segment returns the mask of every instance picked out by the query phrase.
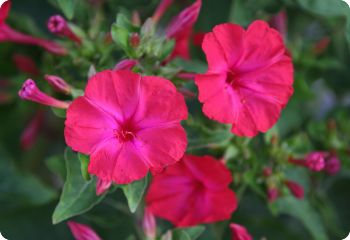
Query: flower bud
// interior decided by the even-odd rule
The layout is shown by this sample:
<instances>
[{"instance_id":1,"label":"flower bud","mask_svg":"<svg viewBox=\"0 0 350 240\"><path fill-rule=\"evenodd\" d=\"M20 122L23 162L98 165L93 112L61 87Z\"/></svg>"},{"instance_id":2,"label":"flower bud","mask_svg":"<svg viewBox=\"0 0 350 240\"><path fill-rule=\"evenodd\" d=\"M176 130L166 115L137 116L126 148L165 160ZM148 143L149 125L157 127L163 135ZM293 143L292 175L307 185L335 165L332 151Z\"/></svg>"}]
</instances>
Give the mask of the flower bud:
<instances>
[{"instance_id":1,"label":"flower bud","mask_svg":"<svg viewBox=\"0 0 350 240\"><path fill-rule=\"evenodd\" d=\"M72 221L68 221L67 223L73 235L76 240L101 240L101 238L97 235L95 231L88 226L84 224L80 224Z\"/></svg>"},{"instance_id":2,"label":"flower bud","mask_svg":"<svg viewBox=\"0 0 350 240\"><path fill-rule=\"evenodd\" d=\"M29 123L26 127L21 136L20 141L21 148L24 150L27 150L31 148L35 142L40 132L40 129L43 123L44 119L44 115L42 111L40 109L37 113Z\"/></svg>"},{"instance_id":3,"label":"flower bud","mask_svg":"<svg viewBox=\"0 0 350 240\"><path fill-rule=\"evenodd\" d=\"M9 0L7 1L5 1L0 7L0 24L2 24L6 19L9 13L11 6L11 1Z\"/></svg>"},{"instance_id":4,"label":"flower bud","mask_svg":"<svg viewBox=\"0 0 350 240\"><path fill-rule=\"evenodd\" d=\"M158 22L163 15L173 2L173 0L161 0L161 1L156 10L153 16L152 17L152 18L154 22Z\"/></svg>"},{"instance_id":5,"label":"flower bud","mask_svg":"<svg viewBox=\"0 0 350 240\"><path fill-rule=\"evenodd\" d=\"M317 152L312 152L307 155L305 159L306 162L305 163L308 168L313 171L321 171L325 166L325 158L327 155L327 153L323 152L319 152L315 151Z\"/></svg>"},{"instance_id":6,"label":"flower bud","mask_svg":"<svg viewBox=\"0 0 350 240\"><path fill-rule=\"evenodd\" d=\"M113 70L131 70L134 66L138 64L138 61L136 60L130 59L126 59L121 61L117 64L116 64Z\"/></svg>"},{"instance_id":7,"label":"flower bud","mask_svg":"<svg viewBox=\"0 0 350 240\"><path fill-rule=\"evenodd\" d=\"M246 228L238 224L231 223L230 226L231 231L232 235L232 240L251 240L253 239L251 235L248 232Z\"/></svg>"},{"instance_id":8,"label":"flower bud","mask_svg":"<svg viewBox=\"0 0 350 240\"><path fill-rule=\"evenodd\" d=\"M145 208L144 212L144 216L142 222L142 227L145 234L148 239L155 239L156 237L156 222L155 217L151 211L147 208Z\"/></svg>"},{"instance_id":9,"label":"flower bud","mask_svg":"<svg viewBox=\"0 0 350 240\"><path fill-rule=\"evenodd\" d=\"M269 188L268 187L267 195L268 201L271 202L275 201L279 196L279 190L277 188L273 187Z\"/></svg>"},{"instance_id":10,"label":"flower bud","mask_svg":"<svg viewBox=\"0 0 350 240\"><path fill-rule=\"evenodd\" d=\"M270 19L269 24L270 22L270 26L277 30L281 35L286 42L287 32L287 15L285 11L283 11L285 10L281 11Z\"/></svg>"},{"instance_id":11,"label":"flower bud","mask_svg":"<svg viewBox=\"0 0 350 240\"><path fill-rule=\"evenodd\" d=\"M137 33L132 33L131 37L130 38L130 44L133 48L137 48L139 46L140 42L140 35Z\"/></svg>"},{"instance_id":12,"label":"flower bud","mask_svg":"<svg viewBox=\"0 0 350 240\"><path fill-rule=\"evenodd\" d=\"M337 156L336 155L332 155L328 158L327 158L325 167L324 169L328 175L333 175L339 172L341 168L341 164Z\"/></svg>"},{"instance_id":13,"label":"flower bud","mask_svg":"<svg viewBox=\"0 0 350 240\"><path fill-rule=\"evenodd\" d=\"M68 95L69 94L71 93L72 89L72 87L61 78L57 76L53 75L45 75L45 79L53 89L54 89L58 92L61 92Z\"/></svg>"},{"instance_id":14,"label":"flower bud","mask_svg":"<svg viewBox=\"0 0 350 240\"><path fill-rule=\"evenodd\" d=\"M286 180L285 183L288 188L294 196L298 199L303 199L304 197L304 190L302 186L295 182L294 181Z\"/></svg>"},{"instance_id":15,"label":"flower bud","mask_svg":"<svg viewBox=\"0 0 350 240\"><path fill-rule=\"evenodd\" d=\"M57 35L66 37L75 42L78 44L81 44L81 39L74 33L73 32L66 21L62 16L58 15L53 15L55 16L51 16L48 22L48 28L51 33L57 34Z\"/></svg>"},{"instance_id":16,"label":"flower bud","mask_svg":"<svg viewBox=\"0 0 350 240\"><path fill-rule=\"evenodd\" d=\"M21 72L29 74L34 76L38 76L39 74L39 69L38 69L36 64L30 57L20 54L14 54L12 58L18 70L22 71Z\"/></svg>"},{"instance_id":17,"label":"flower bud","mask_svg":"<svg viewBox=\"0 0 350 240\"><path fill-rule=\"evenodd\" d=\"M268 177L272 175L272 168L270 167L264 167L263 170L263 175L266 177Z\"/></svg>"},{"instance_id":18,"label":"flower bud","mask_svg":"<svg viewBox=\"0 0 350 240\"><path fill-rule=\"evenodd\" d=\"M97 178L96 190L96 194L97 196L102 195L105 191L109 189L112 183L112 181L102 180L101 178Z\"/></svg>"},{"instance_id":19,"label":"flower bud","mask_svg":"<svg viewBox=\"0 0 350 240\"><path fill-rule=\"evenodd\" d=\"M35 82L31 79L27 79L23 84L18 94L19 94L20 98L38 103L44 105L51 106L53 107L66 109L69 105L69 103L62 101L56 99L44 93L36 86Z\"/></svg>"}]
</instances>

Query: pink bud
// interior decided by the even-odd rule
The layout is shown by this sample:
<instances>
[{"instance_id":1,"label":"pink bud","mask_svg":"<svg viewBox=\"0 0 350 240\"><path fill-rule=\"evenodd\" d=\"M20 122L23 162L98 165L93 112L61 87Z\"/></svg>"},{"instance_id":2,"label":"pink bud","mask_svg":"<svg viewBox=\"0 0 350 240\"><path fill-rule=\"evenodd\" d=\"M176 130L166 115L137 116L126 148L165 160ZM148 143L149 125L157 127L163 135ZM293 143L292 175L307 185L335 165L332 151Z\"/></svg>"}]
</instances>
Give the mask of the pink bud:
<instances>
[{"instance_id":1,"label":"pink bud","mask_svg":"<svg viewBox=\"0 0 350 240\"><path fill-rule=\"evenodd\" d=\"M185 88L180 88L179 91L186 99L192 99L196 97L196 94L193 92Z\"/></svg>"},{"instance_id":2,"label":"pink bud","mask_svg":"<svg viewBox=\"0 0 350 240\"><path fill-rule=\"evenodd\" d=\"M51 16L48 22L48 27L49 31L60 36L62 36L66 37L70 39L78 44L81 44L81 40L70 28L66 21L62 16L58 15L53 15L55 16Z\"/></svg>"},{"instance_id":3,"label":"pink bud","mask_svg":"<svg viewBox=\"0 0 350 240\"><path fill-rule=\"evenodd\" d=\"M173 2L173 0L161 0L161 1L156 10L153 16L152 17L152 18L154 22L158 22L163 15Z\"/></svg>"},{"instance_id":4,"label":"pink bud","mask_svg":"<svg viewBox=\"0 0 350 240\"><path fill-rule=\"evenodd\" d=\"M47 40L34 37L21 33L13 29L6 24L4 24L6 23L0 24L0 42L12 42L21 44L34 45L41 47L50 52L57 55L65 55L67 54L67 50L63 47L54 42Z\"/></svg>"},{"instance_id":5,"label":"pink bud","mask_svg":"<svg viewBox=\"0 0 350 240\"><path fill-rule=\"evenodd\" d=\"M102 195L105 191L109 189L112 183L112 181L102 180L101 178L97 178L96 190L96 194L97 196Z\"/></svg>"},{"instance_id":6,"label":"pink bud","mask_svg":"<svg viewBox=\"0 0 350 240\"><path fill-rule=\"evenodd\" d=\"M45 75L45 80L48 82L50 86L58 92L61 92L68 95L69 94L71 93L72 87L61 78L57 76L53 75Z\"/></svg>"},{"instance_id":7,"label":"pink bud","mask_svg":"<svg viewBox=\"0 0 350 240\"><path fill-rule=\"evenodd\" d=\"M321 171L325 166L325 158L327 155L327 153L323 152L319 152L315 151L317 152L312 152L307 155L305 159L306 163L306 165L310 170L315 171Z\"/></svg>"},{"instance_id":8,"label":"pink bud","mask_svg":"<svg viewBox=\"0 0 350 240\"><path fill-rule=\"evenodd\" d=\"M36 86L35 82L31 79L27 79L23 84L18 94L22 99L32 101L41 104L58 108L62 108L64 109L68 108L69 104L69 103L62 101L56 99L44 93Z\"/></svg>"},{"instance_id":9,"label":"pink bud","mask_svg":"<svg viewBox=\"0 0 350 240\"><path fill-rule=\"evenodd\" d=\"M284 40L286 40L287 34L287 15L285 11L280 11L279 13L271 18L269 24L270 22L270 26L274 28L280 33Z\"/></svg>"},{"instance_id":10,"label":"pink bud","mask_svg":"<svg viewBox=\"0 0 350 240\"><path fill-rule=\"evenodd\" d=\"M138 11L134 10L132 13L132 24L136 26L140 26L141 24L141 20L140 15Z\"/></svg>"},{"instance_id":11,"label":"pink bud","mask_svg":"<svg viewBox=\"0 0 350 240\"><path fill-rule=\"evenodd\" d=\"M138 64L138 61L136 60L130 59L126 59L121 61L117 64L116 64L113 70L131 70L134 66Z\"/></svg>"},{"instance_id":12,"label":"pink bud","mask_svg":"<svg viewBox=\"0 0 350 240\"><path fill-rule=\"evenodd\" d=\"M269 188L267 193L268 201L271 202L275 201L279 196L279 190L277 188L273 187L271 188Z\"/></svg>"},{"instance_id":13,"label":"pink bud","mask_svg":"<svg viewBox=\"0 0 350 240\"><path fill-rule=\"evenodd\" d=\"M155 239L156 237L156 222L155 217L151 211L147 208L145 208L144 213L144 215L142 223L142 227L145 234L149 239Z\"/></svg>"},{"instance_id":14,"label":"pink bud","mask_svg":"<svg viewBox=\"0 0 350 240\"><path fill-rule=\"evenodd\" d=\"M193 39L193 45L199 47L203 46L202 45L202 43L206 34L206 32L198 32L194 34Z\"/></svg>"},{"instance_id":15,"label":"pink bud","mask_svg":"<svg viewBox=\"0 0 350 240\"><path fill-rule=\"evenodd\" d=\"M40 127L41 129L44 119L44 115L42 111L40 109L37 113L29 123L26 127L22 134L20 139L21 147L23 150L27 150L30 149L35 142L40 132Z\"/></svg>"},{"instance_id":16,"label":"pink bud","mask_svg":"<svg viewBox=\"0 0 350 240\"><path fill-rule=\"evenodd\" d=\"M17 68L24 73L26 73L34 76L38 76L39 74L39 69L38 69L36 64L30 57L20 54L14 54L13 56L13 60Z\"/></svg>"},{"instance_id":17,"label":"pink bud","mask_svg":"<svg viewBox=\"0 0 350 240\"><path fill-rule=\"evenodd\" d=\"M11 1L9 0L7 1L6 1L1 5L0 10L0 24L2 24L6 19L9 13L11 6Z\"/></svg>"},{"instance_id":18,"label":"pink bud","mask_svg":"<svg viewBox=\"0 0 350 240\"><path fill-rule=\"evenodd\" d=\"M337 156L335 155L331 155L326 161L326 165L324 170L326 171L328 175L333 175L339 172L341 168L341 164Z\"/></svg>"},{"instance_id":19,"label":"pink bud","mask_svg":"<svg viewBox=\"0 0 350 240\"><path fill-rule=\"evenodd\" d=\"M232 235L232 240L251 240L253 239L251 235L248 232L246 228L241 225L232 223L231 222L230 227Z\"/></svg>"},{"instance_id":20,"label":"pink bud","mask_svg":"<svg viewBox=\"0 0 350 240\"><path fill-rule=\"evenodd\" d=\"M95 231L88 226L84 224L80 224L72 221L68 221L67 223L75 239L76 240L101 240L101 238L97 235Z\"/></svg>"},{"instance_id":21,"label":"pink bud","mask_svg":"<svg viewBox=\"0 0 350 240\"><path fill-rule=\"evenodd\" d=\"M166 34L167 38L175 38L180 34L185 31L192 28L197 19L198 18L201 7L202 1L200 0L196 0L196 2L182 11L180 14L173 18L170 23L166 29Z\"/></svg>"},{"instance_id":22,"label":"pink bud","mask_svg":"<svg viewBox=\"0 0 350 240\"><path fill-rule=\"evenodd\" d=\"M267 177L272 175L272 168L270 167L264 167L263 170L263 174L266 178Z\"/></svg>"},{"instance_id":23,"label":"pink bud","mask_svg":"<svg viewBox=\"0 0 350 240\"><path fill-rule=\"evenodd\" d=\"M180 73L179 73L176 75L177 77L185 80L189 80L194 81L196 75L197 75L196 73L192 73L182 72Z\"/></svg>"},{"instance_id":24,"label":"pink bud","mask_svg":"<svg viewBox=\"0 0 350 240\"><path fill-rule=\"evenodd\" d=\"M328 47L330 43L330 39L327 35L326 37L324 37L314 45L313 50L313 51L315 55L319 55L323 53Z\"/></svg>"},{"instance_id":25,"label":"pink bud","mask_svg":"<svg viewBox=\"0 0 350 240\"><path fill-rule=\"evenodd\" d=\"M304 197L304 190L302 186L297 183L293 181L286 180L285 183L286 185L294 196L299 199L303 199Z\"/></svg>"},{"instance_id":26,"label":"pink bud","mask_svg":"<svg viewBox=\"0 0 350 240\"><path fill-rule=\"evenodd\" d=\"M133 48L137 48L139 46L140 42L140 35L137 33L133 33L130 38L130 44Z\"/></svg>"}]
</instances>

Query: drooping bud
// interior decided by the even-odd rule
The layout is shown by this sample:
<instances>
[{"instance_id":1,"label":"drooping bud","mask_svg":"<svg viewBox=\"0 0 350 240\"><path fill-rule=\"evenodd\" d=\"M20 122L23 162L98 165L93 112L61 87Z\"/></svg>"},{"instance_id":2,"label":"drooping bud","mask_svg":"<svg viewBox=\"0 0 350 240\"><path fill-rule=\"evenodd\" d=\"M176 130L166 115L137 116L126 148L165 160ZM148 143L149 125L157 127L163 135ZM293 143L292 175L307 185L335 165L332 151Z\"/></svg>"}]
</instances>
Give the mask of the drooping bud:
<instances>
[{"instance_id":1,"label":"drooping bud","mask_svg":"<svg viewBox=\"0 0 350 240\"><path fill-rule=\"evenodd\" d=\"M341 168L341 164L337 156L335 155L331 155L330 157L326 159L326 164L324 169L328 175L333 175L339 172Z\"/></svg>"},{"instance_id":2,"label":"drooping bud","mask_svg":"<svg viewBox=\"0 0 350 240\"><path fill-rule=\"evenodd\" d=\"M144 212L144 216L142 222L142 227L145 234L148 239L156 239L156 222L155 217L151 211L147 208L145 208Z\"/></svg>"},{"instance_id":3,"label":"drooping bud","mask_svg":"<svg viewBox=\"0 0 350 240\"><path fill-rule=\"evenodd\" d=\"M232 223L231 222L230 227L232 235L232 240L251 240L253 239L251 235L249 233L246 228L241 225Z\"/></svg>"},{"instance_id":4,"label":"drooping bud","mask_svg":"<svg viewBox=\"0 0 350 240\"><path fill-rule=\"evenodd\" d=\"M294 196L298 199L303 199L304 197L304 190L302 186L295 182L294 181L286 180L285 183L288 188Z\"/></svg>"},{"instance_id":5,"label":"drooping bud","mask_svg":"<svg viewBox=\"0 0 350 240\"><path fill-rule=\"evenodd\" d=\"M137 48L139 46L140 42L140 35L137 33L132 33L131 37L130 38L130 44L133 48Z\"/></svg>"},{"instance_id":6,"label":"drooping bud","mask_svg":"<svg viewBox=\"0 0 350 240\"><path fill-rule=\"evenodd\" d=\"M43 111L39 110L37 113L29 123L26 127L21 136L20 141L21 148L24 150L27 150L31 148L35 142L40 132L40 129L42 125L44 120L44 116Z\"/></svg>"},{"instance_id":7,"label":"drooping bud","mask_svg":"<svg viewBox=\"0 0 350 240\"><path fill-rule=\"evenodd\" d=\"M56 99L44 93L40 90L32 79L27 79L23 84L18 94L22 99L32 101L40 104L54 107L59 108L67 109L69 105L69 103L62 101Z\"/></svg>"},{"instance_id":8,"label":"drooping bud","mask_svg":"<svg viewBox=\"0 0 350 240\"><path fill-rule=\"evenodd\" d=\"M273 187L269 188L268 187L267 193L267 197L269 202L272 202L276 200L279 196L279 190L277 188Z\"/></svg>"},{"instance_id":9,"label":"drooping bud","mask_svg":"<svg viewBox=\"0 0 350 240\"><path fill-rule=\"evenodd\" d=\"M71 93L72 89L72 88L65 80L60 77L53 75L45 75L45 79L53 89L54 89L58 92L60 92L68 95Z\"/></svg>"},{"instance_id":10,"label":"drooping bud","mask_svg":"<svg viewBox=\"0 0 350 240\"><path fill-rule=\"evenodd\" d=\"M51 16L48 22L48 28L51 33L57 34L57 35L66 37L75 42L78 44L81 44L81 39L74 33L73 32L66 21L62 16L58 15L53 15L55 16Z\"/></svg>"},{"instance_id":11,"label":"drooping bud","mask_svg":"<svg viewBox=\"0 0 350 240\"><path fill-rule=\"evenodd\" d=\"M130 70L135 66L139 63L138 62L137 60L130 59L127 59L123 60L116 64L113 70Z\"/></svg>"},{"instance_id":12,"label":"drooping bud","mask_svg":"<svg viewBox=\"0 0 350 240\"><path fill-rule=\"evenodd\" d=\"M39 74L39 70L36 64L30 57L20 54L14 54L12 58L16 66L21 72L29 74L34 76L38 76Z\"/></svg>"},{"instance_id":13,"label":"drooping bud","mask_svg":"<svg viewBox=\"0 0 350 240\"><path fill-rule=\"evenodd\" d=\"M158 22L163 15L173 2L173 0L161 0L161 1L156 10L153 16L152 17L152 18L154 22Z\"/></svg>"},{"instance_id":14,"label":"drooping bud","mask_svg":"<svg viewBox=\"0 0 350 240\"><path fill-rule=\"evenodd\" d=\"M88 226L84 224L77 223L72 221L68 221L67 224L71 231L73 235L76 240L101 240L101 238L97 235L95 231Z\"/></svg>"},{"instance_id":15,"label":"drooping bud","mask_svg":"<svg viewBox=\"0 0 350 240\"><path fill-rule=\"evenodd\" d=\"M313 171L321 171L325 166L325 158L327 155L327 153L323 152L319 152L315 151L317 152L312 152L307 155L305 159L305 163L308 168Z\"/></svg>"},{"instance_id":16,"label":"drooping bud","mask_svg":"<svg viewBox=\"0 0 350 240\"><path fill-rule=\"evenodd\" d=\"M97 196L102 195L105 191L109 189L112 183L112 181L102 180L101 178L97 178L96 190L96 194Z\"/></svg>"}]
</instances>

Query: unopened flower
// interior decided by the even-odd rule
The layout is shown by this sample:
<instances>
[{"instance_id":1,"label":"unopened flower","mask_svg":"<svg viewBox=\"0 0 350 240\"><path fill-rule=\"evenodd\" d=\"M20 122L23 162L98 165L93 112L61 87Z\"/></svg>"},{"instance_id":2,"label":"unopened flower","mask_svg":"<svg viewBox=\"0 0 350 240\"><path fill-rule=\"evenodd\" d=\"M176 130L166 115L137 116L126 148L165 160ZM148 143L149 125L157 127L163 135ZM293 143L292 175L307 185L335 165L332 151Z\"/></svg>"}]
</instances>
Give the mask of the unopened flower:
<instances>
[{"instance_id":1,"label":"unopened flower","mask_svg":"<svg viewBox=\"0 0 350 240\"><path fill-rule=\"evenodd\" d=\"M205 36L206 34L206 32L198 32L194 34L193 39L193 45L199 47L201 47Z\"/></svg>"},{"instance_id":2,"label":"unopened flower","mask_svg":"<svg viewBox=\"0 0 350 240\"><path fill-rule=\"evenodd\" d=\"M112 184L112 182L107 180L103 180L99 178L97 178L96 191L96 195L98 196L103 194L103 193L109 189Z\"/></svg>"},{"instance_id":3,"label":"unopened flower","mask_svg":"<svg viewBox=\"0 0 350 240\"><path fill-rule=\"evenodd\" d=\"M251 240L253 239L251 235L249 233L246 228L241 225L232 223L231 222L230 227L232 235L232 240Z\"/></svg>"},{"instance_id":4,"label":"unopened flower","mask_svg":"<svg viewBox=\"0 0 350 240\"><path fill-rule=\"evenodd\" d=\"M6 19L9 13L11 6L11 1L9 0L5 1L0 7L0 25L5 22Z\"/></svg>"},{"instance_id":5,"label":"unopened flower","mask_svg":"<svg viewBox=\"0 0 350 240\"><path fill-rule=\"evenodd\" d=\"M39 74L39 70L35 62L29 57L25 55L19 54L14 54L12 58L17 68L24 73L26 73L34 76L38 76Z\"/></svg>"},{"instance_id":6,"label":"unopened flower","mask_svg":"<svg viewBox=\"0 0 350 240\"><path fill-rule=\"evenodd\" d=\"M165 219L171 222L178 227L192 226L205 223L210 223L230 219L231 215L235 210L237 206L237 200L235 194L228 186L232 181L232 176L230 172L223 163L209 156L200 157L189 155L185 155L182 161L165 169L162 173L154 176L150 185L146 198L146 205L154 215Z\"/></svg>"},{"instance_id":7,"label":"unopened flower","mask_svg":"<svg viewBox=\"0 0 350 240\"><path fill-rule=\"evenodd\" d=\"M140 26L141 24L141 19L140 15L138 11L134 10L132 13L132 24L135 26Z\"/></svg>"},{"instance_id":8,"label":"unopened flower","mask_svg":"<svg viewBox=\"0 0 350 240\"><path fill-rule=\"evenodd\" d=\"M26 127L21 136L20 141L21 148L24 150L27 150L31 148L35 142L40 132L40 128L41 128L43 123L44 117L43 111L39 110L31 120L27 126Z\"/></svg>"},{"instance_id":9,"label":"unopened flower","mask_svg":"<svg viewBox=\"0 0 350 240\"><path fill-rule=\"evenodd\" d=\"M68 221L67 224L71 231L75 239L76 240L101 240L101 239L92 228L87 225L78 223L72 221Z\"/></svg>"},{"instance_id":10,"label":"unopened flower","mask_svg":"<svg viewBox=\"0 0 350 240\"><path fill-rule=\"evenodd\" d=\"M72 88L65 80L60 77L53 75L45 75L45 79L53 89L54 89L58 92L60 92L66 94L70 94L72 90Z\"/></svg>"},{"instance_id":11,"label":"unopened flower","mask_svg":"<svg viewBox=\"0 0 350 240\"><path fill-rule=\"evenodd\" d=\"M95 74L88 82L84 96L76 98L68 108L64 134L67 145L74 150L91 156L88 168L88 172L106 181L113 181L118 184L126 184L145 177L148 171L158 171L169 165L173 164L180 160L184 153L187 145L186 133L179 122L187 118L187 108L183 97L169 80L160 77L144 76L128 71L113 71L108 70Z\"/></svg>"},{"instance_id":12,"label":"unopened flower","mask_svg":"<svg viewBox=\"0 0 350 240\"><path fill-rule=\"evenodd\" d=\"M51 33L57 34L57 35L66 37L75 42L78 44L81 44L81 40L71 29L66 21L62 16L58 15L53 15L55 16L51 16L48 22L48 28Z\"/></svg>"},{"instance_id":13,"label":"unopened flower","mask_svg":"<svg viewBox=\"0 0 350 240\"><path fill-rule=\"evenodd\" d=\"M263 174L266 178L267 177L272 175L272 171L273 172L271 167L264 167L263 170Z\"/></svg>"},{"instance_id":14,"label":"unopened flower","mask_svg":"<svg viewBox=\"0 0 350 240\"><path fill-rule=\"evenodd\" d=\"M137 33L132 33L130 37L130 44L133 48L137 48L139 46L140 42L140 35Z\"/></svg>"},{"instance_id":15,"label":"unopened flower","mask_svg":"<svg viewBox=\"0 0 350 240\"><path fill-rule=\"evenodd\" d=\"M133 59L126 59L121 61L115 65L114 70L132 70L132 68L138 64L138 61Z\"/></svg>"},{"instance_id":16,"label":"unopened flower","mask_svg":"<svg viewBox=\"0 0 350 240\"><path fill-rule=\"evenodd\" d=\"M53 107L66 109L69 105L69 103L62 101L56 99L44 93L40 90L32 79L27 79L23 84L18 94L22 99L31 101L44 105L51 106Z\"/></svg>"},{"instance_id":17,"label":"unopened flower","mask_svg":"<svg viewBox=\"0 0 350 240\"><path fill-rule=\"evenodd\" d=\"M337 156L333 154L331 156L326 159L326 162L324 170L325 170L328 175L333 175L339 172L341 168L341 164Z\"/></svg>"},{"instance_id":18,"label":"unopened flower","mask_svg":"<svg viewBox=\"0 0 350 240\"><path fill-rule=\"evenodd\" d=\"M197 74L195 82L199 90L199 99L203 104L203 112L209 118L225 124L232 124L232 133L239 136L253 137L259 133L268 131L279 119L281 111L287 104L293 92L293 64L280 35L277 31L269 27L265 21L257 20L251 24L246 31L238 25L229 23L218 25L210 33L206 34L202 47L206 55L209 67L206 74Z\"/></svg>"},{"instance_id":19,"label":"unopened flower","mask_svg":"<svg viewBox=\"0 0 350 240\"><path fill-rule=\"evenodd\" d=\"M269 22L271 27L277 30L281 35L286 42L287 34L287 15L285 10L282 10L271 18Z\"/></svg>"},{"instance_id":20,"label":"unopened flower","mask_svg":"<svg viewBox=\"0 0 350 240\"><path fill-rule=\"evenodd\" d=\"M142 223L142 227L145 234L148 239L156 239L156 221L155 217L151 211L147 208L145 208Z\"/></svg>"},{"instance_id":21,"label":"unopened flower","mask_svg":"<svg viewBox=\"0 0 350 240\"><path fill-rule=\"evenodd\" d=\"M302 186L295 182L294 181L286 180L285 183L288 188L295 197L299 199L303 199L304 197L304 188Z\"/></svg>"},{"instance_id":22,"label":"unopened flower","mask_svg":"<svg viewBox=\"0 0 350 240\"><path fill-rule=\"evenodd\" d=\"M275 201L279 196L279 190L275 187L270 187L272 188L268 188L267 195L268 201L271 202Z\"/></svg>"},{"instance_id":23,"label":"unopened flower","mask_svg":"<svg viewBox=\"0 0 350 240\"><path fill-rule=\"evenodd\" d=\"M173 2L173 0L161 0L161 1L152 17L152 18L154 22L158 22L161 17L163 16L166 11L170 6Z\"/></svg>"},{"instance_id":24,"label":"unopened flower","mask_svg":"<svg viewBox=\"0 0 350 240\"><path fill-rule=\"evenodd\" d=\"M308 168L313 171L322 171L325 166L325 158L327 155L327 153L323 152L319 152L315 151L317 152L312 152L307 155L305 159L305 163Z\"/></svg>"}]
</instances>

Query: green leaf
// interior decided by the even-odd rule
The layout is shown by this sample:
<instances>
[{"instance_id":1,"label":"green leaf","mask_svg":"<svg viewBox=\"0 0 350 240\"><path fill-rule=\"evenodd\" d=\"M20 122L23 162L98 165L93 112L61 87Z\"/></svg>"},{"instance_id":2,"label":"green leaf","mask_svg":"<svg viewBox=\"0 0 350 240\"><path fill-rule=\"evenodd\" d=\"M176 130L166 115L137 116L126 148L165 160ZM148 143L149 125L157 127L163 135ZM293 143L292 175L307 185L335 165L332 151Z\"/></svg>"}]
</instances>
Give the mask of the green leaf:
<instances>
[{"instance_id":1,"label":"green leaf","mask_svg":"<svg viewBox=\"0 0 350 240\"><path fill-rule=\"evenodd\" d=\"M66 109L55 108L53 107L51 108L53 113L54 113L54 115L60 118L66 118Z\"/></svg>"},{"instance_id":2,"label":"green leaf","mask_svg":"<svg viewBox=\"0 0 350 240\"><path fill-rule=\"evenodd\" d=\"M89 173L88 172L88 165L90 160L89 156L79 153L78 152L78 157L80 161L81 167L81 173L83 177L86 181L89 181L91 178Z\"/></svg>"},{"instance_id":3,"label":"green leaf","mask_svg":"<svg viewBox=\"0 0 350 240\"><path fill-rule=\"evenodd\" d=\"M133 213L135 212L143 197L145 191L147 187L148 181L148 176L147 176L141 180L133 182L133 183L126 185L121 186L122 189L127 199L128 204L131 212Z\"/></svg>"},{"instance_id":4,"label":"green leaf","mask_svg":"<svg viewBox=\"0 0 350 240\"><path fill-rule=\"evenodd\" d=\"M72 19L74 15L75 1L76 0L57 0L59 6L65 15L69 20L73 20Z\"/></svg>"},{"instance_id":5,"label":"green leaf","mask_svg":"<svg viewBox=\"0 0 350 240\"><path fill-rule=\"evenodd\" d=\"M189 239L190 240L194 240L198 238L205 230L205 227L203 226L195 226L197 227L185 228L178 228L173 230L173 240L185 240Z\"/></svg>"},{"instance_id":6,"label":"green leaf","mask_svg":"<svg viewBox=\"0 0 350 240\"><path fill-rule=\"evenodd\" d=\"M127 29L117 25L118 24L113 24L111 30L112 38L119 46L121 48L128 54L130 51L129 36L129 32Z\"/></svg>"},{"instance_id":7,"label":"green leaf","mask_svg":"<svg viewBox=\"0 0 350 240\"><path fill-rule=\"evenodd\" d=\"M48 158L45 162L49 170L58 175L63 181L66 177L66 171L63 154L61 155L63 156L57 155L55 155Z\"/></svg>"},{"instance_id":8,"label":"green leaf","mask_svg":"<svg viewBox=\"0 0 350 240\"><path fill-rule=\"evenodd\" d=\"M67 148L65 152L65 159L67 171L67 176L59 202L53 214L53 223L56 224L74 216L79 215L91 209L103 199L105 195L97 196L95 191L96 187L96 177L92 178L90 181L85 181L81 174L81 169L78 157L71 149Z\"/></svg>"},{"instance_id":9,"label":"green leaf","mask_svg":"<svg viewBox=\"0 0 350 240\"><path fill-rule=\"evenodd\" d=\"M298 200L291 196L280 198L274 203L277 209L278 213L282 214L287 214L301 221L308 230L315 240L327 240L328 238L325 231L322 221L317 211L312 208L307 200Z\"/></svg>"}]
</instances>

